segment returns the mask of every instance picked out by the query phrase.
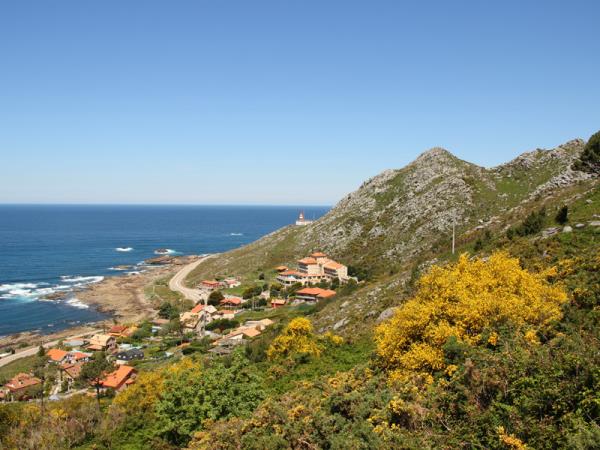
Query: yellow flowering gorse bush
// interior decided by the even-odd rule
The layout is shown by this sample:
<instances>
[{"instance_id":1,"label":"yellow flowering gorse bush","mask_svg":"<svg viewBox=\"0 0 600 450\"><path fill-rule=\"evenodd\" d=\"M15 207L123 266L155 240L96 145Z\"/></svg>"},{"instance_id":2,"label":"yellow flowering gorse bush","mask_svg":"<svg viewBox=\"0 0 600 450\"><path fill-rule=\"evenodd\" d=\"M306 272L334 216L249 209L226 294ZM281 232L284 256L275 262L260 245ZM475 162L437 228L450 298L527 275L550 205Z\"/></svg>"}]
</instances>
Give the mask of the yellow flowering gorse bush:
<instances>
[{"instance_id":1,"label":"yellow flowering gorse bush","mask_svg":"<svg viewBox=\"0 0 600 450\"><path fill-rule=\"evenodd\" d=\"M561 317L561 304L567 300L567 295L561 287L552 285L547 281L547 273L534 274L522 269L518 260L503 252L498 252L491 255L488 260L478 259L470 260L466 254L461 255L457 263L445 266L435 266L420 279L416 295L398 309L392 318L378 327L375 336L377 351L386 367L391 371L391 380L404 380L417 376L428 382L432 381L431 373L445 369L443 346L451 336L468 345L488 344L497 345L499 336L493 330L502 324L509 323L518 328L536 330Z\"/></svg>"},{"instance_id":2,"label":"yellow flowering gorse bush","mask_svg":"<svg viewBox=\"0 0 600 450\"><path fill-rule=\"evenodd\" d=\"M317 338L313 331L313 327L310 321L305 318L300 317L292 320L277 338L275 338L268 350L267 355L269 359L276 359L280 357L288 357L297 354L306 354L318 357L321 353L321 348L317 342Z\"/></svg>"}]
</instances>

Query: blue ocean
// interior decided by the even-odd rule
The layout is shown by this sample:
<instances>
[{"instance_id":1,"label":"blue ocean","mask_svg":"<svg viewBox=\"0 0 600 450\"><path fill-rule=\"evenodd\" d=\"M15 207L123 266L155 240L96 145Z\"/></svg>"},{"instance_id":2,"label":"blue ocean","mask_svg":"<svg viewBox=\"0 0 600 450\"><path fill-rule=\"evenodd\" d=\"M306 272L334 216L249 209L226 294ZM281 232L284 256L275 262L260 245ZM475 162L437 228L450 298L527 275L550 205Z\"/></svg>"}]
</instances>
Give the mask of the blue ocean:
<instances>
[{"instance_id":1,"label":"blue ocean","mask_svg":"<svg viewBox=\"0 0 600 450\"><path fill-rule=\"evenodd\" d=\"M328 207L229 206L52 205L0 205L0 336L26 331L49 333L73 326L106 318L103 314L77 301L77 290L106 277L127 273L117 266L128 265L131 272L141 269L143 260L154 257L156 249L164 249L170 254L179 255L221 252L247 244L281 227L294 222L300 211L304 211L306 218L315 219L328 212ZM62 300L46 300L42 296L64 290L69 294Z\"/></svg>"}]
</instances>

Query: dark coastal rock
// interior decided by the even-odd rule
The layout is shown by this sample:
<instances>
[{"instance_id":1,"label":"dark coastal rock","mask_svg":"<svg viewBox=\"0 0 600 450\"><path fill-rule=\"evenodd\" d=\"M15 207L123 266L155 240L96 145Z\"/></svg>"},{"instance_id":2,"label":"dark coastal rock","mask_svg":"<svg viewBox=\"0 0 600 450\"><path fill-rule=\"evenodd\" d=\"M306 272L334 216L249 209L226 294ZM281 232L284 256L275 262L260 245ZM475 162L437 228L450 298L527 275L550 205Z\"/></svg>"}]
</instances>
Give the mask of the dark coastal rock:
<instances>
[{"instance_id":1,"label":"dark coastal rock","mask_svg":"<svg viewBox=\"0 0 600 450\"><path fill-rule=\"evenodd\" d=\"M158 256L160 257L152 258L145 260L145 263L153 265L162 265L171 263L173 259L173 257L167 256Z\"/></svg>"},{"instance_id":2,"label":"dark coastal rock","mask_svg":"<svg viewBox=\"0 0 600 450\"><path fill-rule=\"evenodd\" d=\"M43 298L50 300L62 300L66 298L68 294L68 292L62 291L57 291L59 292L55 292L45 295Z\"/></svg>"}]
</instances>

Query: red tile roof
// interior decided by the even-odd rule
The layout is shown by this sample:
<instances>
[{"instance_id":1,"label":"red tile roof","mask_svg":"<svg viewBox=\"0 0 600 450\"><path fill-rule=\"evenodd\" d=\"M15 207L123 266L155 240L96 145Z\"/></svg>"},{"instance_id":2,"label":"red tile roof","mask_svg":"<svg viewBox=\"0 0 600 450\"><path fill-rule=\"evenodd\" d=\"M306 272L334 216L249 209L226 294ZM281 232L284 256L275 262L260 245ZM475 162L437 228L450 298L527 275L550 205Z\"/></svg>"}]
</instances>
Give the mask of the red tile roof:
<instances>
[{"instance_id":1,"label":"red tile roof","mask_svg":"<svg viewBox=\"0 0 600 450\"><path fill-rule=\"evenodd\" d=\"M336 295L336 292L332 290L323 289L314 287L316 288L305 288L300 290L295 294L301 295L305 295L318 297L323 298L328 298L333 296Z\"/></svg>"},{"instance_id":2,"label":"red tile roof","mask_svg":"<svg viewBox=\"0 0 600 450\"><path fill-rule=\"evenodd\" d=\"M121 325L115 325L109 329L108 334L121 334L127 330L128 328L127 326Z\"/></svg>"},{"instance_id":3,"label":"red tile roof","mask_svg":"<svg viewBox=\"0 0 600 450\"><path fill-rule=\"evenodd\" d=\"M204 305L202 304L197 304L190 312L195 314L199 313L204 309Z\"/></svg>"},{"instance_id":4,"label":"red tile roof","mask_svg":"<svg viewBox=\"0 0 600 450\"><path fill-rule=\"evenodd\" d=\"M102 386L110 388L117 389L121 387L131 376L136 371L133 367L125 365L121 365L118 369L111 373L106 376L101 382Z\"/></svg>"},{"instance_id":5,"label":"red tile roof","mask_svg":"<svg viewBox=\"0 0 600 450\"><path fill-rule=\"evenodd\" d=\"M91 355L80 352L75 352L71 354L72 359L76 361L78 361L82 359L89 358L90 356Z\"/></svg>"},{"instance_id":6,"label":"red tile roof","mask_svg":"<svg viewBox=\"0 0 600 450\"><path fill-rule=\"evenodd\" d=\"M68 352L60 349L53 348L53 349L48 350L47 354L46 354L48 358L49 358L53 361L58 362L62 361L68 354Z\"/></svg>"},{"instance_id":7,"label":"red tile roof","mask_svg":"<svg viewBox=\"0 0 600 450\"><path fill-rule=\"evenodd\" d=\"M62 366L64 371L73 379L78 378L81 372L84 363L80 362L73 364L66 364Z\"/></svg>"},{"instance_id":8,"label":"red tile roof","mask_svg":"<svg viewBox=\"0 0 600 450\"><path fill-rule=\"evenodd\" d=\"M18 391L18 390L27 388L41 383L41 380L29 374L23 373L19 373L4 385L12 392Z\"/></svg>"},{"instance_id":9,"label":"red tile roof","mask_svg":"<svg viewBox=\"0 0 600 450\"><path fill-rule=\"evenodd\" d=\"M220 301L220 304L223 305L238 305L242 303L242 299L238 297L229 297Z\"/></svg>"},{"instance_id":10,"label":"red tile roof","mask_svg":"<svg viewBox=\"0 0 600 450\"><path fill-rule=\"evenodd\" d=\"M317 260L311 257L307 257L297 261L301 264L308 265L317 264Z\"/></svg>"},{"instance_id":11,"label":"red tile roof","mask_svg":"<svg viewBox=\"0 0 600 450\"><path fill-rule=\"evenodd\" d=\"M285 276L303 276L303 274L295 270L287 270L285 271L280 273L280 275Z\"/></svg>"}]
</instances>

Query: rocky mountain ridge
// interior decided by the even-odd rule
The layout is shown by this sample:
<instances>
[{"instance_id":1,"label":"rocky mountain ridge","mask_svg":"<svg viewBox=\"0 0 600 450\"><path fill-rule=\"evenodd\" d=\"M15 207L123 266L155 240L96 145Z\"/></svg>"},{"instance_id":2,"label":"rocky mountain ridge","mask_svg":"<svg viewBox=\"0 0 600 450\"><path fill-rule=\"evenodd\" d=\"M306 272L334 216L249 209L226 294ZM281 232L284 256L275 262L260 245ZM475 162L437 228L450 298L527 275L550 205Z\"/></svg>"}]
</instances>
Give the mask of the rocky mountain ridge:
<instances>
[{"instance_id":1,"label":"rocky mountain ridge","mask_svg":"<svg viewBox=\"0 0 600 450\"><path fill-rule=\"evenodd\" d=\"M317 250L324 251L350 265L363 265L376 272L401 269L433 246L449 246L453 223L459 235L496 223L500 224L517 218L526 211L529 205L564 190L590 180L590 175L571 170L572 163L584 149L584 141L576 139L549 150L538 149L521 155L509 162L492 168L486 168L461 160L445 149L437 147L426 151L404 168L388 170L366 181L355 191L347 195L324 216L308 226L288 226L242 248L227 253L209 265L199 267L190 280L193 284L203 274L222 275L255 267L266 270L274 265L292 261L308 252Z\"/></svg>"}]
</instances>

